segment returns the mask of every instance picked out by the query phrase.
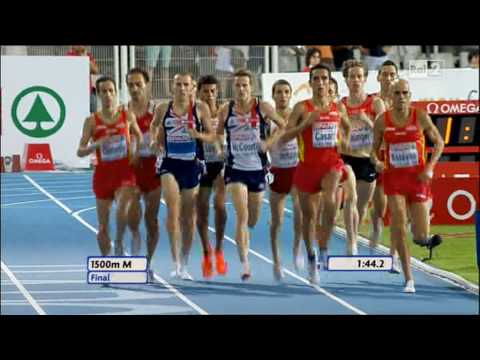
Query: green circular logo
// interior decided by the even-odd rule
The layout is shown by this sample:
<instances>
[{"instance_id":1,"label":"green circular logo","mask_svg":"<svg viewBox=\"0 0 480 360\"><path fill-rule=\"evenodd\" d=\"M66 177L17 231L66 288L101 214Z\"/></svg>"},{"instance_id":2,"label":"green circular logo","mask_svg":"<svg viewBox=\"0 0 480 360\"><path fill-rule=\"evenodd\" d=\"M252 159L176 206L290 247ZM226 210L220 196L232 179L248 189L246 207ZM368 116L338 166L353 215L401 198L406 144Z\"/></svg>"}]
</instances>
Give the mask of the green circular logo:
<instances>
[{"instance_id":1,"label":"green circular logo","mask_svg":"<svg viewBox=\"0 0 480 360\"><path fill-rule=\"evenodd\" d=\"M41 86L34 86L26 89L19 93L14 100L12 106L11 115L14 123L20 132L30 137L41 138L47 137L57 132L64 125L66 111L64 102L60 96L53 90L47 87ZM19 106L23 99L33 93L37 93L36 97L27 114L21 121L19 118ZM43 93L54 100L59 108L59 116L55 121L52 117L39 93ZM54 123L54 126L43 128L41 123ZM30 124L35 124L34 127L26 125Z\"/></svg>"}]
</instances>

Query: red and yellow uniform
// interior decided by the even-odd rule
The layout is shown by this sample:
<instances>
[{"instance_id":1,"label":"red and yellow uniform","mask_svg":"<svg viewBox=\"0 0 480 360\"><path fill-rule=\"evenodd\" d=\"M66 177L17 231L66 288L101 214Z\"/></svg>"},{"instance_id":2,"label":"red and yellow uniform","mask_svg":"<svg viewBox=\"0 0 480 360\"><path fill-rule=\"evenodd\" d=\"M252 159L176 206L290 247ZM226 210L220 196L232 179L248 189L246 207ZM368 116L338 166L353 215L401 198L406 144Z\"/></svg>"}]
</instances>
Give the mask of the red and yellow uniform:
<instances>
[{"instance_id":1,"label":"red and yellow uniform","mask_svg":"<svg viewBox=\"0 0 480 360\"><path fill-rule=\"evenodd\" d=\"M145 193L151 192L160 186L161 184L160 178L156 176L156 156L150 149L150 135L149 133L150 125L153 119L155 107L153 102L150 102L146 113L140 117L137 117L137 123L143 135L143 142L140 146L139 150L140 156L140 160L137 166L134 167L137 184L141 191Z\"/></svg>"},{"instance_id":2,"label":"red and yellow uniform","mask_svg":"<svg viewBox=\"0 0 480 360\"><path fill-rule=\"evenodd\" d=\"M417 109L410 107L410 117L405 126L401 127L396 127L393 123L391 110L384 113L385 124L385 128L383 140L385 145L384 191L386 195L404 195L408 202L423 202L428 200L430 189L430 183L423 182L418 179L418 175L425 169L426 159L425 137L417 119Z\"/></svg>"},{"instance_id":3,"label":"red and yellow uniform","mask_svg":"<svg viewBox=\"0 0 480 360\"><path fill-rule=\"evenodd\" d=\"M312 125L305 129L298 137L298 145L299 163L295 172L294 179L294 184L301 192L314 193L320 191L322 178L332 170L340 172L344 164L337 150L337 146L339 135L340 114L339 114L336 103L332 102L328 111L319 114L319 118L314 121ZM306 114L315 111L314 105L310 100L305 100Z\"/></svg>"},{"instance_id":4,"label":"red and yellow uniform","mask_svg":"<svg viewBox=\"0 0 480 360\"><path fill-rule=\"evenodd\" d=\"M97 198L102 199L113 199L116 191L121 187L126 186L136 186L136 180L133 168L129 163L131 147L130 136L128 128L128 122L127 111L122 110L119 115L118 120L113 124L108 125L104 123L99 113L95 113L95 125L93 137L94 142L108 135L109 139L103 143L96 151L97 164L94 171L93 180L93 189Z\"/></svg>"}]
</instances>

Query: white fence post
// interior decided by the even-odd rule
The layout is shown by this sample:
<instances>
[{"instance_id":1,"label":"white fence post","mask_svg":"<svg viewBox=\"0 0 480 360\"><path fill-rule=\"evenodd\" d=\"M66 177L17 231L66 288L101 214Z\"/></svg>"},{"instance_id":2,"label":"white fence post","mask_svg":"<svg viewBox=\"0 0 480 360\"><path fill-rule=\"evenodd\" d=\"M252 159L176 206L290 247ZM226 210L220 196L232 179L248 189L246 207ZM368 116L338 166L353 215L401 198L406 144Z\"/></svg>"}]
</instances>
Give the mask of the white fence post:
<instances>
[{"instance_id":1,"label":"white fence post","mask_svg":"<svg viewBox=\"0 0 480 360\"><path fill-rule=\"evenodd\" d=\"M272 65L272 72L274 73L278 73L279 71L279 47L277 46L273 46L271 47Z\"/></svg>"},{"instance_id":2,"label":"white fence post","mask_svg":"<svg viewBox=\"0 0 480 360\"><path fill-rule=\"evenodd\" d=\"M128 47L129 49L129 69L130 69L136 66L135 50L136 50L134 45Z\"/></svg>"},{"instance_id":3,"label":"white fence post","mask_svg":"<svg viewBox=\"0 0 480 360\"><path fill-rule=\"evenodd\" d=\"M118 87L120 87L119 62L119 46L117 45L115 46L113 46L113 60L114 74L114 78L116 82Z\"/></svg>"},{"instance_id":4,"label":"white fence post","mask_svg":"<svg viewBox=\"0 0 480 360\"><path fill-rule=\"evenodd\" d=\"M269 73L270 71L270 50L269 46L264 46L264 73Z\"/></svg>"},{"instance_id":5,"label":"white fence post","mask_svg":"<svg viewBox=\"0 0 480 360\"><path fill-rule=\"evenodd\" d=\"M125 82L125 77L128 71L128 47L126 46L120 46L120 86L119 86L121 90L120 93L120 99L122 103L126 104L128 101L128 94Z\"/></svg>"}]
</instances>

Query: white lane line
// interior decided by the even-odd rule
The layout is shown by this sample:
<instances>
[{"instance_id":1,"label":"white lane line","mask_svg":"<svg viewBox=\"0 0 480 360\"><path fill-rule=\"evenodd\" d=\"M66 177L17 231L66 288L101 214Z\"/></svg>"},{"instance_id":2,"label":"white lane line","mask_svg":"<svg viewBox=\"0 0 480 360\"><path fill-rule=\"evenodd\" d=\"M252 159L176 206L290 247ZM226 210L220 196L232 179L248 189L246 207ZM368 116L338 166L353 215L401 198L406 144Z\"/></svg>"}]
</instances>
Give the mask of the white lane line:
<instances>
[{"instance_id":1,"label":"white lane line","mask_svg":"<svg viewBox=\"0 0 480 360\"><path fill-rule=\"evenodd\" d=\"M478 296L478 285L472 283L453 273L442 270L429 265L411 256L411 263L413 268L430 276L444 281L450 284L452 284ZM358 233L358 244L363 246L369 249L369 240ZM389 254L390 248L389 248L381 244L374 250L377 252L383 254ZM346 230L336 225L333 230L339 235L345 238L346 236ZM285 207L285 211L293 211Z\"/></svg>"},{"instance_id":2,"label":"white lane line","mask_svg":"<svg viewBox=\"0 0 480 360\"><path fill-rule=\"evenodd\" d=\"M22 187L14 188L10 187L6 188L1 187L1 191L14 190L31 190L31 186L27 187ZM53 186L48 186L48 190L52 189L53 188L57 189L58 188L62 189L63 188L72 188L73 186L71 185L61 185L55 186L57 185L51 185ZM83 187L84 187L84 184L80 184L78 185L74 185L74 186ZM85 185L87 185L86 183Z\"/></svg>"},{"instance_id":3,"label":"white lane line","mask_svg":"<svg viewBox=\"0 0 480 360\"><path fill-rule=\"evenodd\" d=\"M197 311L200 315L208 315L208 313L185 296L174 287L171 285L166 281L155 273L154 274L154 279L162 283L165 287L173 293L180 299Z\"/></svg>"},{"instance_id":4,"label":"white lane line","mask_svg":"<svg viewBox=\"0 0 480 360\"><path fill-rule=\"evenodd\" d=\"M51 199L42 199L40 200L34 200L28 201L11 203L3 204L2 203L1 207L7 207L15 205L28 204L33 203L44 202L48 202L53 200ZM80 196L76 197L60 198L57 200L72 200L81 199L94 198L94 195L89 195L91 196Z\"/></svg>"},{"instance_id":5,"label":"white lane line","mask_svg":"<svg viewBox=\"0 0 480 360\"><path fill-rule=\"evenodd\" d=\"M32 294L59 294L80 293L89 294L92 293L101 293L105 294L105 289L98 290L92 289L86 289L84 290L34 290L29 292ZM18 291L2 291L2 294L9 295L14 294L18 294Z\"/></svg>"},{"instance_id":6,"label":"white lane line","mask_svg":"<svg viewBox=\"0 0 480 360\"><path fill-rule=\"evenodd\" d=\"M30 183L42 193L52 200L69 214L73 213L72 212L72 210L68 208L68 207L58 200L55 197L45 190L32 179L27 175L23 175Z\"/></svg>"},{"instance_id":7,"label":"white lane line","mask_svg":"<svg viewBox=\"0 0 480 360\"><path fill-rule=\"evenodd\" d=\"M55 194L59 194L78 193L84 193L89 192L87 193L91 193L93 192L89 189L86 190L84 189L80 190L76 190L62 191L52 191L51 193ZM38 195L38 193L14 193L16 194L6 193L7 194L2 193L2 198L7 197L19 196L34 195Z\"/></svg>"},{"instance_id":8,"label":"white lane line","mask_svg":"<svg viewBox=\"0 0 480 360\"><path fill-rule=\"evenodd\" d=\"M39 264L37 265L10 265L9 268L49 268L71 267L85 267L85 264L81 265L71 264L73 265L68 264L56 265L51 265Z\"/></svg>"},{"instance_id":9,"label":"white lane line","mask_svg":"<svg viewBox=\"0 0 480 360\"><path fill-rule=\"evenodd\" d=\"M350 310L360 315L368 315L366 313L343 300L331 293L321 287L317 285L313 285L306 279L298 275L283 267L283 271L287 274L296 279L312 287L319 292L331 299L337 302ZM259 253L249 248L249 252L268 263L273 265L273 261ZM235 240L225 235L224 234L224 238L229 241L236 246ZM215 234L215 229L209 226L209 230Z\"/></svg>"},{"instance_id":10,"label":"white lane line","mask_svg":"<svg viewBox=\"0 0 480 360\"><path fill-rule=\"evenodd\" d=\"M61 207L69 214L73 217L96 234L99 233L97 229L88 223L79 216L79 213L96 208L94 207L88 208L77 211L74 214L71 210L43 188L27 175L24 175L25 178L41 192L52 200ZM166 281L156 274L154 274L154 278L158 281L162 283L165 287L173 293L180 299L189 305L201 315L207 315L208 313L185 296L182 294L175 288Z\"/></svg>"},{"instance_id":11,"label":"white lane line","mask_svg":"<svg viewBox=\"0 0 480 360\"><path fill-rule=\"evenodd\" d=\"M311 285L308 280L292 272L285 268L283 268L285 273L310 286L311 286L318 291L333 300L339 303L354 312L361 315L366 315L366 313L334 295L317 285ZM249 248L249 252L270 264L273 264L273 261L259 253ZM225 235L224 234L224 238L229 241L236 246L235 240ZM208 228L211 232L215 233L215 229L209 226ZM160 202L166 206L166 203L162 198Z\"/></svg>"},{"instance_id":12,"label":"white lane line","mask_svg":"<svg viewBox=\"0 0 480 360\"><path fill-rule=\"evenodd\" d=\"M28 285L36 285L55 284L83 284L87 285L86 280L35 280L31 279L33 280L22 280L22 283ZM1 283L2 286L8 286L15 285L7 281L2 280Z\"/></svg>"},{"instance_id":13,"label":"white lane line","mask_svg":"<svg viewBox=\"0 0 480 360\"><path fill-rule=\"evenodd\" d=\"M21 270L15 271L16 274L29 273L72 273L87 272L87 270L81 269L67 269L65 270L53 269L51 270Z\"/></svg>"},{"instance_id":14,"label":"white lane line","mask_svg":"<svg viewBox=\"0 0 480 360\"><path fill-rule=\"evenodd\" d=\"M285 207L284 210L289 213L293 213L293 211ZM270 204L269 200L268 200L264 198L263 197L263 202L269 204Z\"/></svg>"},{"instance_id":15,"label":"white lane line","mask_svg":"<svg viewBox=\"0 0 480 360\"><path fill-rule=\"evenodd\" d=\"M39 315L46 315L45 311L44 311L36 301L21 283L4 263L5 262L1 261L1 268L8 276L12 282L19 290ZM3 286L3 280L1 283L2 283Z\"/></svg>"}]
</instances>

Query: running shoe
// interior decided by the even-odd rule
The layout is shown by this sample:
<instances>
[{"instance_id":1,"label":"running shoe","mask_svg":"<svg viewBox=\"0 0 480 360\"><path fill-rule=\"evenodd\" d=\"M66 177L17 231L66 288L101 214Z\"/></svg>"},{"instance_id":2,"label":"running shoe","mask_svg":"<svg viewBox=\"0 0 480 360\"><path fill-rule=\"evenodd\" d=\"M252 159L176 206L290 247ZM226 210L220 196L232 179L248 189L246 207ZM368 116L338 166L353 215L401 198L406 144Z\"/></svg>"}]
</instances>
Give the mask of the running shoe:
<instances>
[{"instance_id":1,"label":"running shoe","mask_svg":"<svg viewBox=\"0 0 480 360\"><path fill-rule=\"evenodd\" d=\"M204 278L211 278L213 275L213 267L212 258L210 254L203 256L202 265L202 273Z\"/></svg>"},{"instance_id":2,"label":"running shoe","mask_svg":"<svg viewBox=\"0 0 480 360\"><path fill-rule=\"evenodd\" d=\"M215 252L216 264L216 269L218 274L222 275L226 275L226 274L228 270L228 264L225 260L223 251L217 251Z\"/></svg>"},{"instance_id":3,"label":"running shoe","mask_svg":"<svg viewBox=\"0 0 480 360\"><path fill-rule=\"evenodd\" d=\"M408 280L406 283L405 288L404 286L403 292L408 293L415 293L416 291L414 285L414 281L412 280Z\"/></svg>"}]
</instances>

